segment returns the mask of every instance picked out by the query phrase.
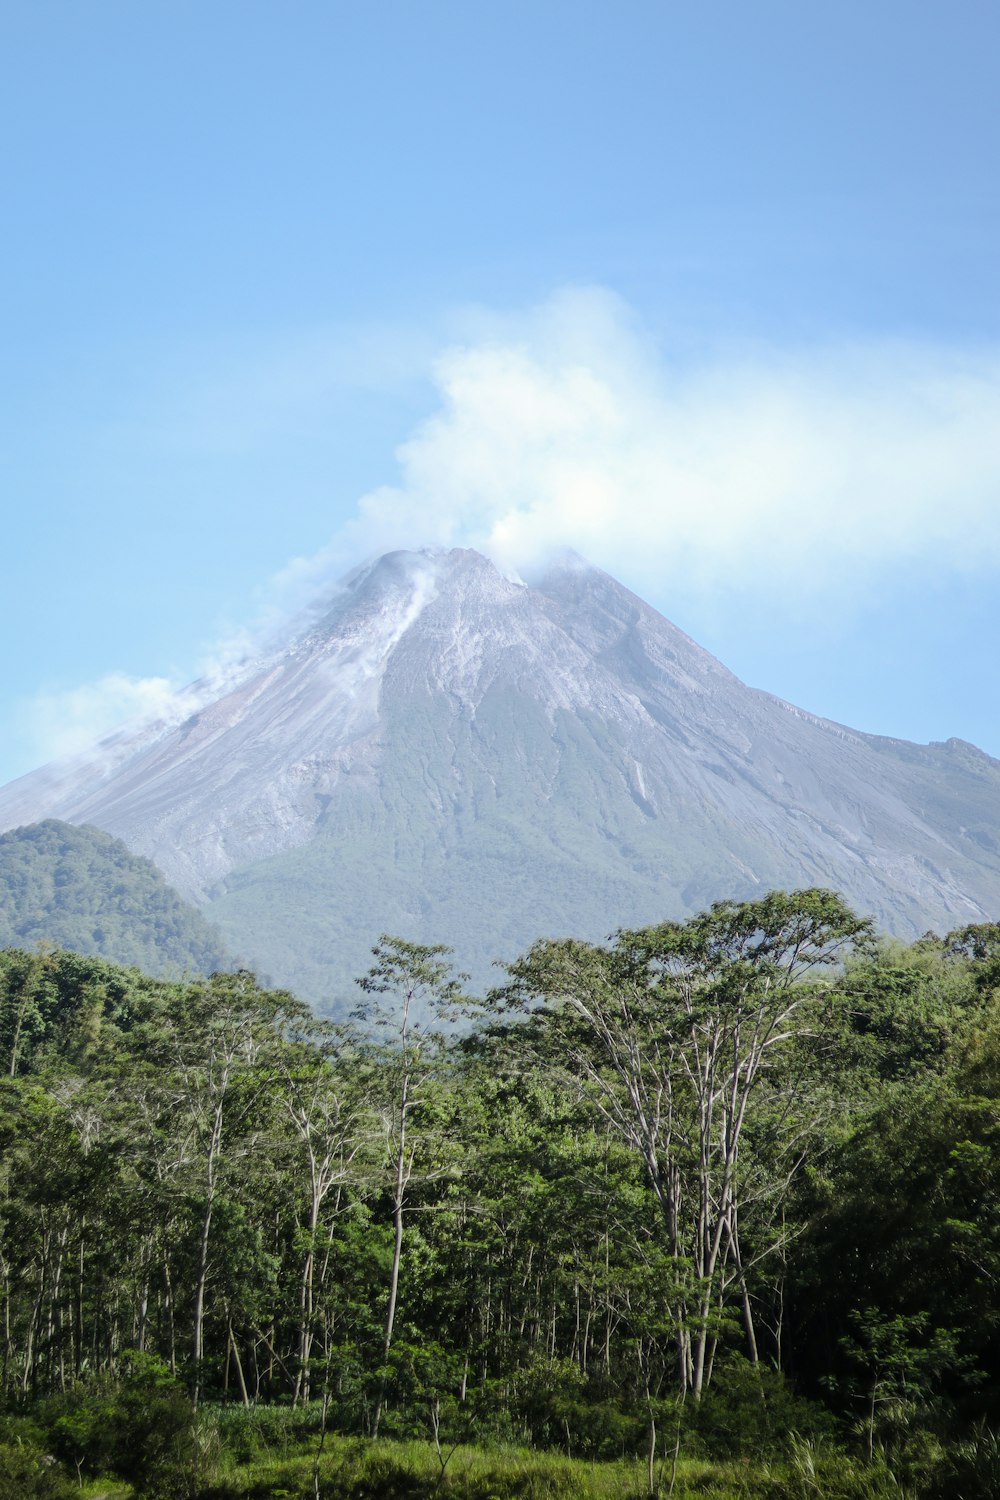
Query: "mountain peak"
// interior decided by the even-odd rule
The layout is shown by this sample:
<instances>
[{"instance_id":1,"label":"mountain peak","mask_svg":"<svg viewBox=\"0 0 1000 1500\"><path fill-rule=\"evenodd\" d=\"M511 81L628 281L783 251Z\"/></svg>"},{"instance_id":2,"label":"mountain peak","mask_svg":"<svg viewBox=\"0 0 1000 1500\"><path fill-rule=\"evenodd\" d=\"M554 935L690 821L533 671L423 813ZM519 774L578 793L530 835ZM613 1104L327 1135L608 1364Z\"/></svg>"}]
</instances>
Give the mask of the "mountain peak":
<instances>
[{"instance_id":1,"label":"mountain peak","mask_svg":"<svg viewBox=\"0 0 1000 1500\"><path fill-rule=\"evenodd\" d=\"M325 611L294 646L296 653L313 648L320 641L339 654L347 641L364 642L364 654L370 665L384 666L412 627L431 610L435 617L452 612L464 622L453 629L468 629L471 617L500 613L511 590L523 587L505 578L490 560L470 548L429 548L417 550L398 550L376 557L347 576L326 603Z\"/></svg>"}]
</instances>

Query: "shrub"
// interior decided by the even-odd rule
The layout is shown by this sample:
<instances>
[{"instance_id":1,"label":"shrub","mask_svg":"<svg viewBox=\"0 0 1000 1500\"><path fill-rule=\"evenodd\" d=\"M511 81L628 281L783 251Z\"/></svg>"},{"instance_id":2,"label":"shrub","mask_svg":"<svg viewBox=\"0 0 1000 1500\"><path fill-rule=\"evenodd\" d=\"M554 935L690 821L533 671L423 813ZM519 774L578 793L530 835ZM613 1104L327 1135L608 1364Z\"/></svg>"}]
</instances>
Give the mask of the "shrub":
<instances>
[{"instance_id":1,"label":"shrub","mask_svg":"<svg viewBox=\"0 0 1000 1500\"><path fill-rule=\"evenodd\" d=\"M0 1500L70 1500L78 1494L78 1490L52 1456L44 1454L18 1443L0 1442Z\"/></svg>"},{"instance_id":2,"label":"shrub","mask_svg":"<svg viewBox=\"0 0 1000 1500\"><path fill-rule=\"evenodd\" d=\"M786 1452L792 1436L814 1440L835 1438L835 1421L825 1409L795 1393L779 1373L762 1365L753 1366L743 1359L733 1359L717 1371L710 1387L697 1408L689 1408L690 1430L710 1456L723 1458Z\"/></svg>"},{"instance_id":3,"label":"shrub","mask_svg":"<svg viewBox=\"0 0 1000 1500\"><path fill-rule=\"evenodd\" d=\"M186 1496L191 1488L191 1473L195 1456L194 1415L188 1399L160 1360L133 1351L124 1358L118 1378L98 1376L49 1401L43 1410L55 1452L77 1467L78 1472L96 1475L111 1472L134 1485L139 1496L165 1500Z\"/></svg>"}]
</instances>

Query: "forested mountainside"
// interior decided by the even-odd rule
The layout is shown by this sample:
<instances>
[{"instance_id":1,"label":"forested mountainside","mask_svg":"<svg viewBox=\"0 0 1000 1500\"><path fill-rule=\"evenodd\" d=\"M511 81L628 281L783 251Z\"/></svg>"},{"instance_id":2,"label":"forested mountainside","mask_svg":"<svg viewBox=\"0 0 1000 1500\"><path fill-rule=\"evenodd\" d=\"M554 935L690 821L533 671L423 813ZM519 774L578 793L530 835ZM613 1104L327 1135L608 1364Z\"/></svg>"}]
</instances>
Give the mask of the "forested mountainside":
<instances>
[{"instance_id":1,"label":"forested mountainside","mask_svg":"<svg viewBox=\"0 0 1000 1500\"><path fill-rule=\"evenodd\" d=\"M986 924L907 945L881 940L830 892L812 890L717 905L688 921L623 932L609 945L543 940L517 961L484 1006L463 996L444 951L384 937L358 992L359 1019L336 1026L243 973L173 984L68 952L0 956L2 1401L82 1474L172 1460L160 1445L115 1447L113 1412L169 1409L191 1495L191 1404L226 1402L249 1415L262 1403L287 1403L334 1434L427 1435L445 1459L451 1442L516 1440L596 1459L639 1453L689 1458L807 1454L809 1488L746 1487L739 1494L864 1496L990 1494L959 1482L996 1461L982 1424L1000 1423L1000 927ZM317 1456L316 1469L285 1493L342 1493ZM221 1470L206 1496L277 1493L229 1487ZM459 1013L473 1023L461 1036L438 1025Z\"/></svg>"},{"instance_id":2,"label":"forested mountainside","mask_svg":"<svg viewBox=\"0 0 1000 1500\"><path fill-rule=\"evenodd\" d=\"M96 828L47 820L0 835L0 946L31 948L41 944L106 958L159 975L207 974L232 964L217 930L194 908L169 887L159 870L146 858L132 854L121 841Z\"/></svg>"},{"instance_id":3,"label":"forested mountainside","mask_svg":"<svg viewBox=\"0 0 1000 1500\"><path fill-rule=\"evenodd\" d=\"M97 824L156 862L171 883L219 926L229 947L264 975L327 1008L341 1005L380 930L454 945L458 963L485 986L495 959L510 959L538 936L561 931L599 941L621 924L679 918L731 893L749 899L772 887L833 886L904 939L991 919L1000 909L1000 763L965 743L916 746L837 725L747 686L671 623L602 571L568 557L526 587L472 551L391 553L348 577L291 639L247 665L240 681L179 723L116 735L93 757L35 773L0 790L0 828L48 817Z\"/></svg>"}]
</instances>

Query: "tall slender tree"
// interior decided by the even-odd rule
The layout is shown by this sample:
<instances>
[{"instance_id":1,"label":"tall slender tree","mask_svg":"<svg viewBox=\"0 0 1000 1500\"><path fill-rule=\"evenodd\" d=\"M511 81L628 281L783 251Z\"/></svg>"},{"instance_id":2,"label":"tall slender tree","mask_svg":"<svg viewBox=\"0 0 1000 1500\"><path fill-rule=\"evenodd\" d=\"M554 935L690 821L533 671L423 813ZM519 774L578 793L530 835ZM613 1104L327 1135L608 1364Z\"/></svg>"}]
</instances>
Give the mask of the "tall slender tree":
<instances>
[{"instance_id":1,"label":"tall slender tree","mask_svg":"<svg viewBox=\"0 0 1000 1500\"><path fill-rule=\"evenodd\" d=\"M388 1360L394 1334L408 1195L420 1143L411 1127L413 1113L442 1055L442 1022L458 1018L465 999L461 985L467 976L454 974L448 959L451 949L443 945L421 945L384 933L372 951L375 963L357 982L370 1000L356 1009L354 1017L375 1035L383 1047L380 1108L390 1177L389 1196L393 1230L393 1244L383 1336L383 1362ZM377 1436L384 1403L385 1381L380 1382L372 1425Z\"/></svg>"}]
</instances>

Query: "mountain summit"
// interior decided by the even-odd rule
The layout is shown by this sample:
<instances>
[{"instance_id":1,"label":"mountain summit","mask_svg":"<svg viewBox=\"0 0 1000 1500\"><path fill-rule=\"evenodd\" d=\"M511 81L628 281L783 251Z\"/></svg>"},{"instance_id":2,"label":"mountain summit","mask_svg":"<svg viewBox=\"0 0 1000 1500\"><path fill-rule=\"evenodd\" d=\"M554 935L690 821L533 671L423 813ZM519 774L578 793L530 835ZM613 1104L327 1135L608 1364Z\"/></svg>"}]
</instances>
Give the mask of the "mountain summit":
<instances>
[{"instance_id":1,"label":"mountain summit","mask_svg":"<svg viewBox=\"0 0 1000 1500\"><path fill-rule=\"evenodd\" d=\"M249 667L239 684L177 726L115 742L112 755L30 774L0 791L0 829L51 817L102 827L148 858L222 930L230 947L270 977L322 1002L337 1003L381 930L455 945L459 960L483 981L493 958L512 957L539 934L602 937L615 928L688 913L719 897L748 895L776 886L833 886L900 936L984 919L1000 912L1000 763L960 741L924 746L863 734L809 714L744 684L673 625L606 574L568 553L530 586L510 580L473 550L393 552L348 576L307 630Z\"/></svg>"}]
</instances>

